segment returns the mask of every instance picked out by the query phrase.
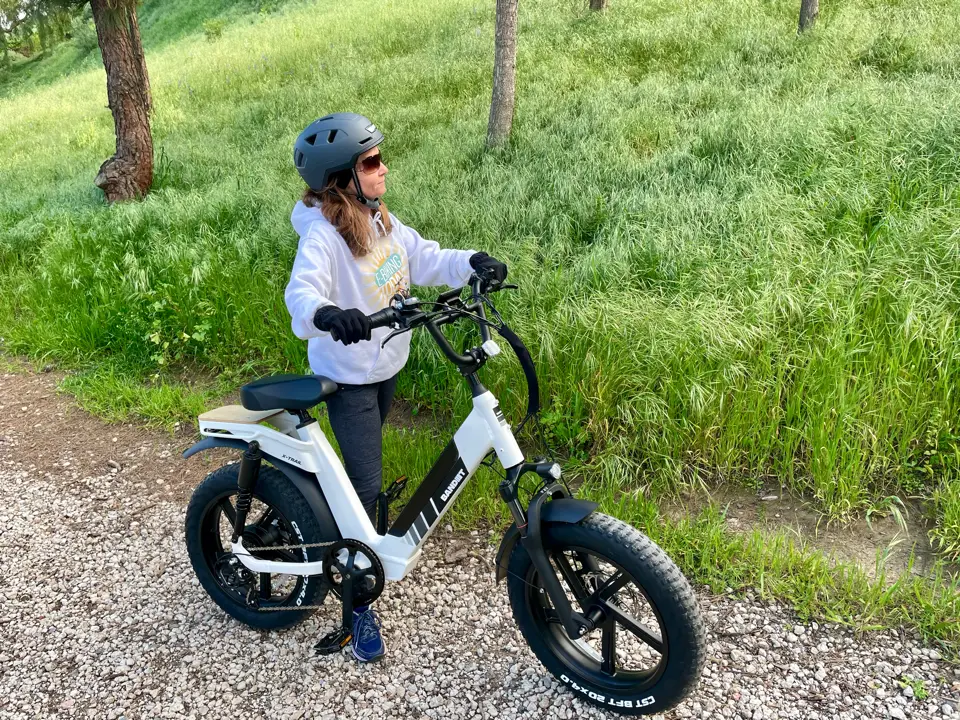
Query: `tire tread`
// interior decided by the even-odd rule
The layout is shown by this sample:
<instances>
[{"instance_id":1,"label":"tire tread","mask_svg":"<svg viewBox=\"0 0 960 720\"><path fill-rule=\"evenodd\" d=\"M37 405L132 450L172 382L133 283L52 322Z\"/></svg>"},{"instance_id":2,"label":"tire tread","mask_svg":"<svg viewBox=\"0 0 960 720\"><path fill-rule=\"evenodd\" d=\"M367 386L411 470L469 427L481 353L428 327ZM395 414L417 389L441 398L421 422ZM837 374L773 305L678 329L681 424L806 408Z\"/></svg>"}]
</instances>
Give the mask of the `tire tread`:
<instances>
[{"instance_id":1,"label":"tire tread","mask_svg":"<svg viewBox=\"0 0 960 720\"><path fill-rule=\"evenodd\" d=\"M668 555L653 541L635 528L615 518L595 512L577 524L596 540L614 550L611 558L632 557L623 563L643 566L663 593L670 598L674 613L683 618L690 631L680 635L685 639L684 648L676 647L671 639L671 649L686 655L687 663L671 670L671 686L680 688L679 692L647 708L617 709L624 714L662 713L680 703L694 691L706 660L706 629L700 614L698 598L690 583ZM518 613L518 606L526 607L526 581L518 571L530 566L529 555L519 542L511 554L508 590L515 617L522 633L531 642L526 632L536 630L527 612ZM541 651L553 658L551 652L544 646L540 650L531 643L531 647L542 663ZM548 526L544 530L545 537L549 530ZM586 702L592 702L587 698L581 698ZM661 680L652 689L658 688Z\"/></svg>"}]
</instances>

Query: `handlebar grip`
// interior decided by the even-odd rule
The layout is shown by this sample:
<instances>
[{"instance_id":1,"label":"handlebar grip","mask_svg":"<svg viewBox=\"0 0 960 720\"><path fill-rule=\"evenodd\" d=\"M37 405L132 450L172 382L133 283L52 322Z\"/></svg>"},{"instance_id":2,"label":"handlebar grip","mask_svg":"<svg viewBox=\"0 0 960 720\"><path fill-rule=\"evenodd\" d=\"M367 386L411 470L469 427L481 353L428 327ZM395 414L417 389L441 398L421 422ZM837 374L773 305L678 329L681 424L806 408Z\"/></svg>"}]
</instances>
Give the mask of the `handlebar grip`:
<instances>
[{"instance_id":1,"label":"handlebar grip","mask_svg":"<svg viewBox=\"0 0 960 720\"><path fill-rule=\"evenodd\" d=\"M389 326L398 321L398 311L391 307L388 307L375 312L368 316L369 321L372 329Z\"/></svg>"}]
</instances>

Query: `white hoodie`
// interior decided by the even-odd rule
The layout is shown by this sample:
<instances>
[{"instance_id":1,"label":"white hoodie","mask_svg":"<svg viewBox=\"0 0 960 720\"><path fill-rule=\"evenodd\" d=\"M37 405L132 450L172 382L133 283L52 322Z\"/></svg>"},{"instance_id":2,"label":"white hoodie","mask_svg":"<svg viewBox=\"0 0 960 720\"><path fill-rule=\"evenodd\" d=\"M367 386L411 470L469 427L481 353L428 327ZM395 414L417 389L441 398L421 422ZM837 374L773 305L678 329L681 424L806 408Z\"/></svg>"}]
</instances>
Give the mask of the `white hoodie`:
<instances>
[{"instance_id":1,"label":"white hoodie","mask_svg":"<svg viewBox=\"0 0 960 720\"><path fill-rule=\"evenodd\" d=\"M391 213L392 234L385 235L379 213L370 218L378 233L377 246L363 258L354 258L345 241L320 210L297 202L290 219L300 238L290 280L285 291L285 301L292 318L292 329L297 337L308 340L308 358L312 372L345 384L369 384L390 378L404 366L409 355L410 332L397 336L381 349L381 342L391 332L390 328L373 329L370 340L345 346L314 326L314 315L320 307L333 304L343 309L357 308L368 315L385 307L399 289L416 285L461 287L467 283L472 272L469 260L474 251L441 249L436 242L423 239L416 231L403 225Z\"/></svg>"}]
</instances>

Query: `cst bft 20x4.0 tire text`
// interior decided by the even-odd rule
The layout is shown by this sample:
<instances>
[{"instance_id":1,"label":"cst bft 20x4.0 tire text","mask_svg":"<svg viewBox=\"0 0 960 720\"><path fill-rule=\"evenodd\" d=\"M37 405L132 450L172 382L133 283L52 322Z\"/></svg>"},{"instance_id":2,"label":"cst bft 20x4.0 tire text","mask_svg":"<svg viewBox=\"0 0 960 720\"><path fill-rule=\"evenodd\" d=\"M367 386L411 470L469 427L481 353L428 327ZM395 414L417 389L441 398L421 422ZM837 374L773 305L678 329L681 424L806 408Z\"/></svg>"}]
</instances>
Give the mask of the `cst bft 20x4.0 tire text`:
<instances>
[{"instance_id":1,"label":"cst bft 20x4.0 tire text","mask_svg":"<svg viewBox=\"0 0 960 720\"><path fill-rule=\"evenodd\" d=\"M542 528L543 546L568 594L574 610L586 614L589 608L602 613L595 629L572 641L567 635L526 550L519 542L511 553L508 569L508 593L516 622L529 645L542 664L574 694L584 700L621 714L638 715L662 712L678 704L695 689L705 657L705 632L699 613L697 599L688 581L661 548L633 527L603 514L594 514L575 524L548 523ZM645 621L639 622L631 608L643 606ZM641 650L627 655L630 643Z\"/></svg>"}]
</instances>

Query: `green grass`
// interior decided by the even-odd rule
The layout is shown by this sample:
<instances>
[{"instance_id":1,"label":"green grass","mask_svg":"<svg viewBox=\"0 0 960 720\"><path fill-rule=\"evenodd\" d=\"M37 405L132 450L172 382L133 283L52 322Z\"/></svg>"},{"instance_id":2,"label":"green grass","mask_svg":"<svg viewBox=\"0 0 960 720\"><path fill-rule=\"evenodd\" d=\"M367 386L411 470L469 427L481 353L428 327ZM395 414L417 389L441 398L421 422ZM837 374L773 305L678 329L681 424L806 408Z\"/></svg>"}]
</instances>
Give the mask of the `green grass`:
<instances>
[{"instance_id":1,"label":"green grass","mask_svg":"<svg viewBox=\"0 0 960 720\"><path fill-rule=\"evenodd\" d=\"M155 26L143 21L153 92L157 172L154 191L144 202L106 208L91 180L114 146L101 68L48 83L16 86L0 102L0 325L8 350L85 368L74 388L96 410L182 419L213 395L172 381L185 366L235 384L262 372L306 369L305 345L292 336L282 296L297 243L287 217L302 185L289 160L292 139L310 120L330 110L353 109L373 117L386 133L390 207L407 223L447 246L484 249L507 260L522 289L503 298L502 312L530 346L541 372L549 434L596 496L627 518L640 519L698 578L717 573L730 587L757 582L804 606L850 611L859 592L863 618L895 620L907 612L921 628L957 620L948 589L919 591L906 581L890 594L812 560L800 562L720 533L721 523L672 526L652 515L645 498L707 480L756 484L770 477L814 498L835 518L861 513L897 494L926 496L935 501L941 545L955 555L960 544L960 496L944 478L956 476L960 331L957 326L960 206L960 8L957 0L830 3L814 33L797 39L795 7L763 0L705 3L617 0L605 15L590 14L583 3L532 0L521 7L517 113L512 141L500 152L483 151L492 65L493 6L458 0L297 4L227 25L220 40L206 41L196 18L177 2L164 30L158 3ZM463 413L470 397L427 337L418 338L399 392L414 404ZM387 473L421 475L442 441L422 432L386 439ZM513 419L521 413L525 389L517 363L499 358L483 375ZM490 479L480 482L463 522L499 517ZM716 545L714 571L696 559Z\"/></svg>"},{"instance_id":2,"label":"green grass","mask_svg":"<svg viewBox=\"0 0 960 720\"><path fill-rule=\"evenodd\" d=\"M936 526L932 533L934 546L948 556L956 558L960 555L960 477L955 476L943 478L934 495L934 499L938 514Z\"/></svg>"},{"instance_id":3,"label":"green grass","mask_svg":"<svg viewBox=\"0 0 960 720\"><path fill-rule=\"evenodd\" d=\"M255 21L259 16L276 11L289 0L205 0L201 2L186 0L143 0L138 7L138 18L148 64L153 52L189 34L199 32L205 21ZM57 43L46 51L27 58L11 52L11 67L6 73L0 67L0 97L38 88L79 72L95 70L102 66L95 30L90 30L81 42L75 38Z\"/></svg>"}]
</instances>

